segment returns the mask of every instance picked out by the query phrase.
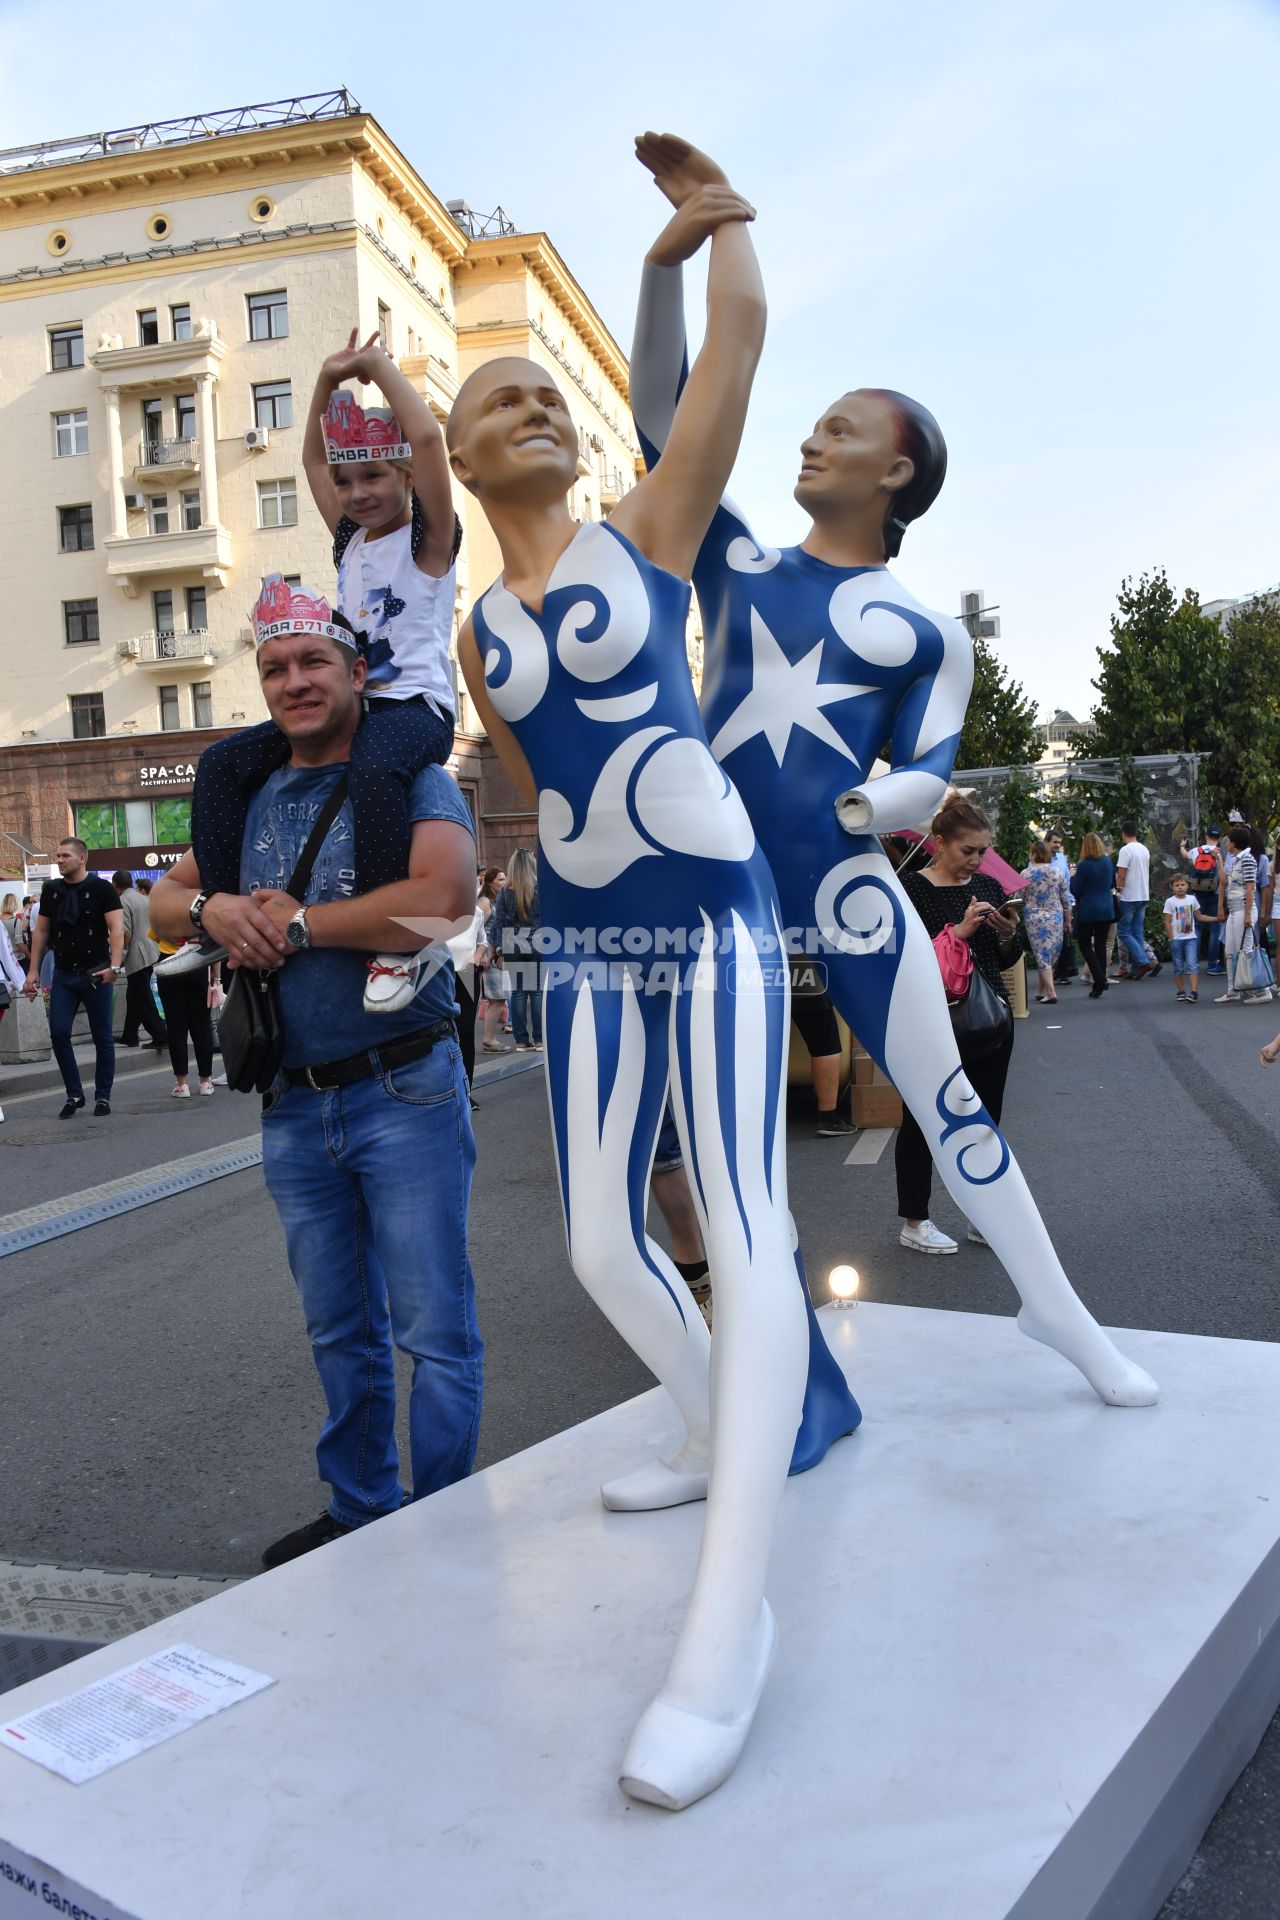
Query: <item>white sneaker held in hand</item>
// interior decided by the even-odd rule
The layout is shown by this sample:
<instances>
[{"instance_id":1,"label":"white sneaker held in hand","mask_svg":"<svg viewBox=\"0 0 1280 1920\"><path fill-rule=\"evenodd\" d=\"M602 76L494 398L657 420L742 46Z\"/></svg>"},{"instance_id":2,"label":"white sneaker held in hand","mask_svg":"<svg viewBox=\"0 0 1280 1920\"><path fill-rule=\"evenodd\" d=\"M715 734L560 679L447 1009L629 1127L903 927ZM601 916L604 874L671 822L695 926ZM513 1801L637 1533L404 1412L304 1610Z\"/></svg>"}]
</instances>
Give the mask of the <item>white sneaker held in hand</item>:
<instances>
[{"instance_id":1,"label":"white sneaker held in hand","mask_svg":"<svg viewBox=\"0 0 1280 1920\"><path fill-rule=\"evenodd\" d=\"M420 979L422 959L420 954L384 954L375 955L368 963L368 974L363 997L364 1010L371 1014L395 1012L408 1005L417 993Z\"/></svg>"}]
</instances>

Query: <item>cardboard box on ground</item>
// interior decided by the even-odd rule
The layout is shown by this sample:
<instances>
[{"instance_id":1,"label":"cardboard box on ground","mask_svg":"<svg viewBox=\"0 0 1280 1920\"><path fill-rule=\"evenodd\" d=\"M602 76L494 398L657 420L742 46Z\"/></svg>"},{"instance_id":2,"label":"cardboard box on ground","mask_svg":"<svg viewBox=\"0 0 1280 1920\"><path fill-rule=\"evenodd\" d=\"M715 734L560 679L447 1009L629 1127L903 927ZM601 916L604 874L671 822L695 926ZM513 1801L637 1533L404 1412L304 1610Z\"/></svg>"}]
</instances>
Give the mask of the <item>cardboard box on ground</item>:
<instances>
[{"instance_id":1,"label":"cardboard box on ground","mask_svg":"<svg viewBox=\"0 0 1280 1920\"><path fill-rule=\"evenodd\" d=\"M857 1128L896 1128L901 1125L903 1112L901 1099L892 1083L854 1035L852 1036L853 1082L851 1094L852 1120Z\"/></svg>"}]
</instances>

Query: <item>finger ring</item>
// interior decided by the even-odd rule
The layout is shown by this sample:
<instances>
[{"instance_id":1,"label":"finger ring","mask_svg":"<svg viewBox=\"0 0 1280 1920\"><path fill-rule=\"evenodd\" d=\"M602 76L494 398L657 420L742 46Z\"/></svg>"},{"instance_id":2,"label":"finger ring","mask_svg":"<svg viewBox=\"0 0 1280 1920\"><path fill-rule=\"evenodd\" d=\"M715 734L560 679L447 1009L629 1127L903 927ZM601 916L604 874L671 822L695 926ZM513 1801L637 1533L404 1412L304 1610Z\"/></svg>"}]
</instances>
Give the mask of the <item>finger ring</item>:
<instances>
[{"instance_id":1,"label":"finger ring","mask_svg":"<svg viewBox=\"0 0 1280 1920\"><path fill-rule=\"evenodd\" d=\"M245 940L242 944L242 952L247 952L249 943Z\"/></svg>"}]
</instances>

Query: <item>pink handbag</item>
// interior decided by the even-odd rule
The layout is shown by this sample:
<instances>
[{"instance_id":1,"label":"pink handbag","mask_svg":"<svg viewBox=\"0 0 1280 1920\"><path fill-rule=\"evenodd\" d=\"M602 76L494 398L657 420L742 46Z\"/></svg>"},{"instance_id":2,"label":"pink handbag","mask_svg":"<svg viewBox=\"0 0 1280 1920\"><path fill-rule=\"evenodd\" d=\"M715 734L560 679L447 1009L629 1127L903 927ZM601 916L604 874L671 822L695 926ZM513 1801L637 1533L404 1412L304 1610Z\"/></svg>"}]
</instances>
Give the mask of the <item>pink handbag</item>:
<instances>
[{"instance_id":1,"label":"pink handbag","mask_svg":"<svg viewBox=\"0 0 1280 1920\"><path fill-rule=\"evenodd\" d=\"M963 1000L968 993L973 967L972 953L968 942L957 933L954 925L947 925L935 936L932 943L938 962L945 991L949 1004Z\"/></svg>"}]
</instances>

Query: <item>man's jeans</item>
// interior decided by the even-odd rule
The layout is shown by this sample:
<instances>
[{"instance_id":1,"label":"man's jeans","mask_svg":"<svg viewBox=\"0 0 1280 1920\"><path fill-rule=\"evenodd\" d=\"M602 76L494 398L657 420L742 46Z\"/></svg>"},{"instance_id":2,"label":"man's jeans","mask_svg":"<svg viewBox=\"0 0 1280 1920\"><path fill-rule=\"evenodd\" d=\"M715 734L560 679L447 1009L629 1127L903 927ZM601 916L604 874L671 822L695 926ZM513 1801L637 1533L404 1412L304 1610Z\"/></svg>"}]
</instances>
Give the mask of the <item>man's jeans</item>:
<instances>
[{"instance_id":1,"label":"man's jeans","mask_svg":"<svg viewBox=\"0 0 1280 1920\"><path fill-rule=\"evenodd\" d=\"M1121 900L1118 904L1118 937L1128 951L1134 968L1148 965L1145 937L1143 929L1147 902L1143 900Z\"/></svg>"},{"instance_id":2,"label":"man's jeans","mask_svg":"<svg viewBox=\"0 0 1280 1920\"><path fill-rule=\"evenodd\" d=\"M481 1410L483 1346L476 1322L474 1283L467 1248L467 1219L475 1152L466 1082L457 1041L447 1040L417 1062L325 1093L279 1082L264 1104L263 1149L266 1182L280 1217L328 1410L317 1448L318 1473L333 1489L329 1513L347 1526L358 1526L402 1506L395 1431L395 1380L392 1341L413 1360L409 1418L414 1500L467 1476L474 1458Z\"/></svg>"},{"instance_id":3,"label":"man's jeans","mask_svg":"<svg viewBox=\"0 0 1280 1920\"><path fill-rule=\"evenodd\" d=\"M109 1102L114 1078L115 1048L112 1030L113 984L97 982L87 971L68 971L55 967L52 978L49 1007L49 1022L52 1047L69 1099L83 1096L82 1082L71 1039L72 1026L79 1006L85 1004L95 1051L95 1099Z\"/></svg>"},{"instance_id":4,"label":"man's jeans","mask_svg":"<svg viewBox=\"0 0 1280 1920\"><path fill-rule=\"evenodd\" d=\"M1215 919L1204 928L1207 935L1206 948L1206 967L1213 968L1220 964L1223 939L1224 922ZM1217 903L1215 899L1211 905L1206 902L1200 910L1217 912Z\"/></svg>"}]
</instances>

